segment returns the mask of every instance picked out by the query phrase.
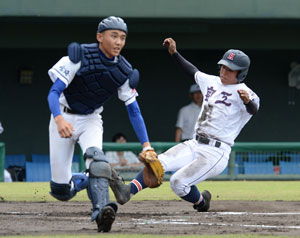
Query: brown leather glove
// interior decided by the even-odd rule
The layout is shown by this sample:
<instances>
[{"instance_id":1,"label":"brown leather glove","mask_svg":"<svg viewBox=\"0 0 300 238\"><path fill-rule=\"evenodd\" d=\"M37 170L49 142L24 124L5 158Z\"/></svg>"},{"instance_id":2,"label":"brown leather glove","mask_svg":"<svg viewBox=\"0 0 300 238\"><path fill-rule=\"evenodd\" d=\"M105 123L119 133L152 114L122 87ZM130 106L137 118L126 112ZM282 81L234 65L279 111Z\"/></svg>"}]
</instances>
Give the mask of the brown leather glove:
<instances>
[{"instance_id":1,"label":"brown leather glove","mask_svg":"<svg viewBox=\"0 0 300 238\"><path fill-rule=\"evenodd\" d=\"M144 151L139 154L139 160L145 164L143 175L145 184L150 188L154 188L159 186L163 183L164 170L161 163L158 159L157 155L153 148L148 150Z\"/></svg>"}]
</instances>

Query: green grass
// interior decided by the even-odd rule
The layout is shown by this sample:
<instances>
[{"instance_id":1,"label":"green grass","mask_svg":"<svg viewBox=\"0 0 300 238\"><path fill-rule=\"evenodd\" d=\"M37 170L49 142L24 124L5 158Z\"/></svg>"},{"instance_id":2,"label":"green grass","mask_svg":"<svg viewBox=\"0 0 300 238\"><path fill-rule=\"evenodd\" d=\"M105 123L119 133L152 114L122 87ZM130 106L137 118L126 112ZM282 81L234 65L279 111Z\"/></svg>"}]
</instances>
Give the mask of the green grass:
<instances>
[{"instance_id":1,"label":"green grass","mask_svg":"<svg viewBox=\"0 0 300 238\"><path fill-rule=\"evenodd\" d=\"M209 189L213 195L213 200L249 200L272 201L278 200L291 201L300 201L300 182L294 181L207 181L202 183L198 186L200 190ZM35 183L16 182L12 183L0 183L0 201L34 201L38 202L57 201L49 195L50 187L48 182L40 183ZM134 196L131 200L180 200L172 191L169 185L169 182L164 182L163 185L158 188L152 189L146 189ZM84 191L78 193L76 197L71 200L73 201L88 201L87 193ZM114 197L111 191L110 191L112 200Z\"/></svg>"}]
</instances>

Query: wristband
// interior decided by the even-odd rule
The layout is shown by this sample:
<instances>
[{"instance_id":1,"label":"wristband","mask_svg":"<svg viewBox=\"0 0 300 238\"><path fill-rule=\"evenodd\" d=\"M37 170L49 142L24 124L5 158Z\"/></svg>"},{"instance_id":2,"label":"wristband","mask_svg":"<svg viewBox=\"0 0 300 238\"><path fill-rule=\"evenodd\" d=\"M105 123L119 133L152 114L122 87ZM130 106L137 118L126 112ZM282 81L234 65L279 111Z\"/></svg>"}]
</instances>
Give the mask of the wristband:
<instances>
[{"instance_id":1,"label":"wristband","mask_svg":"<svg viewBox=\"0 0 300 238\"><path fill-rule=\"evenodd\" d=\"M152 150L154 149L150 146L145 146L147 147L143 147L142 151Z\"/></svg>"}]
</instances>

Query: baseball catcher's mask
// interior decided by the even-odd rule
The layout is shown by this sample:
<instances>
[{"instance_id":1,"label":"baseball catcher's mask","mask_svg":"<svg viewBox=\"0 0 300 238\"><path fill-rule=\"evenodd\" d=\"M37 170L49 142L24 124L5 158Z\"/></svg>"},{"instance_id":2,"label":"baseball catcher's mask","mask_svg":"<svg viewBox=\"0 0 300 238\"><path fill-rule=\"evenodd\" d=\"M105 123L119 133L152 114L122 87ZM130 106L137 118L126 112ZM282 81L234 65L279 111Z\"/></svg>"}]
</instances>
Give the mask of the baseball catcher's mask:
<instances>
[{"instance_id":1,"label":"baseball catcher's mask","mask_svg":"<svg viewBox=\"0 0 300 238\"><path fill-rule=\"evenodd\" d=\"M231 70L235 70L240 71L237 78L238 82L240 83L246 78L250 65L250 58L243 52L239 50L230 49L224 54L222 58L218 63L218 65L224 65L231 69Z\"/></svg>"}]
</instances>

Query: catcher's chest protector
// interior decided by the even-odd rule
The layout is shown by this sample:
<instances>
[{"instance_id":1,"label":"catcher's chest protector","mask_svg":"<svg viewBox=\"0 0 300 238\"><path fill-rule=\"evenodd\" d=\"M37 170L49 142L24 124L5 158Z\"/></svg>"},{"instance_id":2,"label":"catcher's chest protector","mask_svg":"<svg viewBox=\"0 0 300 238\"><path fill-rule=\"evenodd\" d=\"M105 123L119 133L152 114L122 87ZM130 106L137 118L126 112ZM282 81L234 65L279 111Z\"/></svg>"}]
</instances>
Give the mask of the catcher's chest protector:
<instances>
[{"instance_id":1,"label":"catcher's chest protector","mask_svg":"<svg viewBox=\"0 0 300 238\"><path fill-rule=\"evenodd\" d=\"M64 90L64 94L68 103L72 110L73 110L79 114L90 114L96 109L102 106L125 82L130 76L133 70L131 65L124 57L120 55L117 62L115 62L105 59L101 54L97 43L93 44L85 44L81 45L81 67L73 80L67 89Z\"/></svg>"}]
</instances>

